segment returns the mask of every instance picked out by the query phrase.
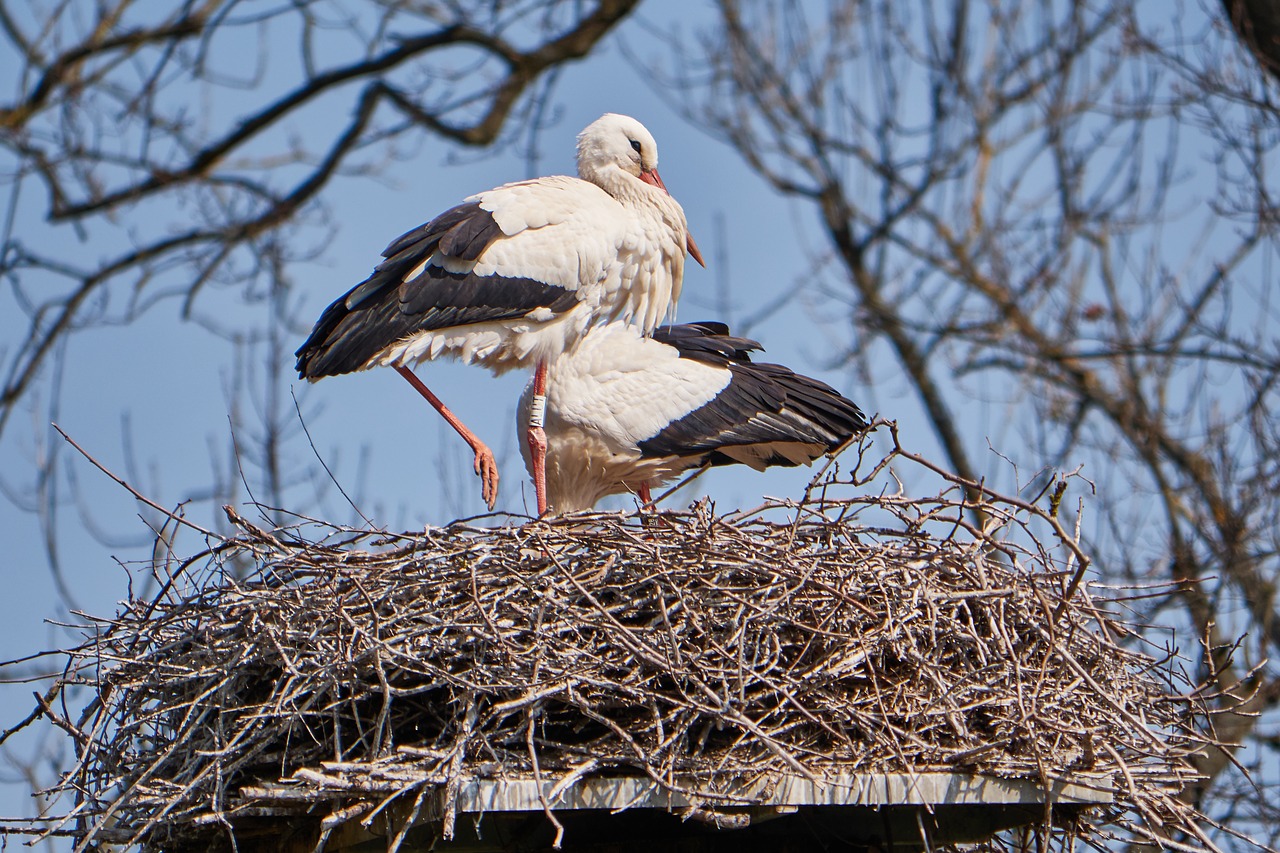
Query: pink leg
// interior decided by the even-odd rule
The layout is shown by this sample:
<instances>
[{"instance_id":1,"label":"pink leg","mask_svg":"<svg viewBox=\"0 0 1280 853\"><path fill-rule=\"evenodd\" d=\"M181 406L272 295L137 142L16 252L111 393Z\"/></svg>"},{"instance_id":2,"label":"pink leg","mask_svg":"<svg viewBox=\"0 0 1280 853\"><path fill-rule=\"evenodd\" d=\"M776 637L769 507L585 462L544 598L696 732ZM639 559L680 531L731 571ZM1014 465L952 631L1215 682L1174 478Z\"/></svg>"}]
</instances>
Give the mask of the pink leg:
<instances>
[{"instance_id":1,"label":"pink leg","mask_svg":"<svg viewBox=\"0 0 1280 853\"><path fill-rule=\"evenodd\" d=\"M641 510L653 510L650 486L649 481L643 481L639 487L638 491L638 495L641 501Z\"/></svg>"},{"instance_id":2,"label":"pink leg","mask_svg":"<svg viewBox=\"0 0 1280 853\"><path fill-rule=\"evenodd\" d=\"M546 463L547 439L543 427L545 412L545 401L547 377L547 367L545 362L540 361L536 368L534 380L534 404L527 435L532 463L538 517L543 516L547 511Z\"/></svg>"},{"instance_id":3,"label":"pink leg","mask_svg":"<svg viewBox=\"0 0 1280 853\"><path fill-rule=\"evenodd\" d=\"M454 415L437 396L433 394L417 376L407 367L396 365L396 369L441 415L452 428L465 440L475 453L474 470L482 478L482 496L491 511L496 503L499 476L495 458L489 448Z\"/></svg>"}]
</instances>

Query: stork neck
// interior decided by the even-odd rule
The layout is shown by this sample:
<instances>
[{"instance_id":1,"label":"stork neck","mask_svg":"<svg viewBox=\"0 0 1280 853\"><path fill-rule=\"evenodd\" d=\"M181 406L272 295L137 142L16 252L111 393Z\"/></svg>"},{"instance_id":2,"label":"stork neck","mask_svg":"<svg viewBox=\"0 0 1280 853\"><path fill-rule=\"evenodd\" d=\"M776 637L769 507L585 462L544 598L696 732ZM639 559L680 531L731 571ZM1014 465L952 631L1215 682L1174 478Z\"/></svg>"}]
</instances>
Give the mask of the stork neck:
<instances>
[{"instance_id":1,"label":"stork neck","mask_svg":"<svg viewBox=\"0 0 1280 853\"><path fill-rule=\"evenodd\" d=\"M620 202L627 203L653 203L656 194L665 195L663 191L643 181L621 168L612 165L594 171L594 173L583 177L595 183Z\"/></svg>"}]
</instances>

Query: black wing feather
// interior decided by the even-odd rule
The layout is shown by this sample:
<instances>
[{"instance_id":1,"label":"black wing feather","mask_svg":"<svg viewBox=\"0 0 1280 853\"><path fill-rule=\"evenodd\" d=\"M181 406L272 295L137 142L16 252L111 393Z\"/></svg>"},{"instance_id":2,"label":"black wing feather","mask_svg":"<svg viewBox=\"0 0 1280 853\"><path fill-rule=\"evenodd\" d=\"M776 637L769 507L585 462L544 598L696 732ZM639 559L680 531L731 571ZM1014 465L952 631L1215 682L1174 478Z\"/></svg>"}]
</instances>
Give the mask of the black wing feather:
<instances>
[{"instance_id":1,"label":"black wing feather","mask_svg":"<svg viewBox=\"0 0 1280 853\"><path fill-rule=\"evenodd\" d=\"M715 398L638 445L644 458L701 456L712 464L725 464L737 461L721 452L726 448L786 442L819 445L832 452L868 426L865 416L854 403L824 382L796 373L781 365L750 362L749 351L762 349L757 342L729 336L727 327L716 322L664 327L655 332L654 339L678 348L681 356L728 368L732 372L730 382ZM775 453L765 464L795 464L785 457Z\"/></svg>"},{"instance_id":2,"label":"black wing feather","mask_svg":"<svg viewBox=\"0 0 1280 853\"><path fill-rule=\"evenodd\" d=\"M394 240L383 253L384 259L367 279L330 305L322 314L305 343L296 351L299 376L311 379L359 370L385 349L413 334L463 325L523 317L539 307L557 312L568 310L579 300L574 290L523 277L484 276L450 272L431 264L409 281L406 277L437 252L466 261L474 260L503 233L491 214L473 202L459 205Z\"/></svg>"},{"instance_id":3,"label":"black wing feather","mask_svg":"<svg viewBox=\"0 0 1280 853\"><path fill-rule=\"evenodd\" d=\"M655 330L652 336L654 340L674 347L682 358L688 358L714 365L727 365L733 361L750 362L750 351L763 351L763 346L753 340L731 336L726 324L713 321L702 321L694 323L662 326Z\"/></svg>"}]
</instances>

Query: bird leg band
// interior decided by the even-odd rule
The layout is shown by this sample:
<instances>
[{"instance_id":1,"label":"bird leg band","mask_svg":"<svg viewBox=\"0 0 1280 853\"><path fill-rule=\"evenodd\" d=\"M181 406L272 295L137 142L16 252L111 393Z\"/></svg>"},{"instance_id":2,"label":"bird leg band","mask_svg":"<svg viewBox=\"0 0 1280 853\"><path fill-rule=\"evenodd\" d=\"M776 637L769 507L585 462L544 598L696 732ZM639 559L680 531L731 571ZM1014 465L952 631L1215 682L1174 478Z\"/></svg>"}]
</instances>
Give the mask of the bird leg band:
<instances>
[{"instance_id":1,"label":"bird leg band","mask_svg":"<svg viewBox=\"0 0 1280 853\"><path fill-rule=\"evenodd\" d=\"M530 411L529 426L539 428L545 427L546 394L535 394L533 397Z\"/></svg>"}]
</instances>

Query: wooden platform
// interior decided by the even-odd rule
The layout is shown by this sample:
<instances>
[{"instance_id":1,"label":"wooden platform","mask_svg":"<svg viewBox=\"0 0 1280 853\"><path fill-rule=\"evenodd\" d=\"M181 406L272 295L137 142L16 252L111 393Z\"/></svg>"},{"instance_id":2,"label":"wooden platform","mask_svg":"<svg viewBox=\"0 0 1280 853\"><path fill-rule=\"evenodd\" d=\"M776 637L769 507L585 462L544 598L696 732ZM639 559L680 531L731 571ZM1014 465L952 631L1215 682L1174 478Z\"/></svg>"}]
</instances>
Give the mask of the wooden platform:
<instances>
[{"instance_id":1,"label":"wooden platform","mask_svg":"<svg viewBox=\"0 0 1280 853\"><path fill-rule=\"evenodd\" d=\"M557 829L544 811L548 804L563 828L562 850L652 853L662 850L703 853L805 850L925 850L938 845L979 841L1001 830L1043 820L1047 798L1057 820L1065 820L1086 808L1112 802L1112 792L1102 779L1083 777L1050 785L1048 792L1037 782L945 773L847 775L822 785L801 777L783 777L717 793L752 805L725 805L723 800L694 803L688 795L674 794L648 779L629 777L586 778L555 793L556 781L478 779L462 784L455 799L457 817L453 839L442 840L443 792L427 797L400 848L408 853L430 850L466 853L551 850ZM388 834L404 826L407 807L374 820L366 830L355 820L334 831L325 850L347 853L370 853L386 850Z\"/></svg>"}]
</instances>

